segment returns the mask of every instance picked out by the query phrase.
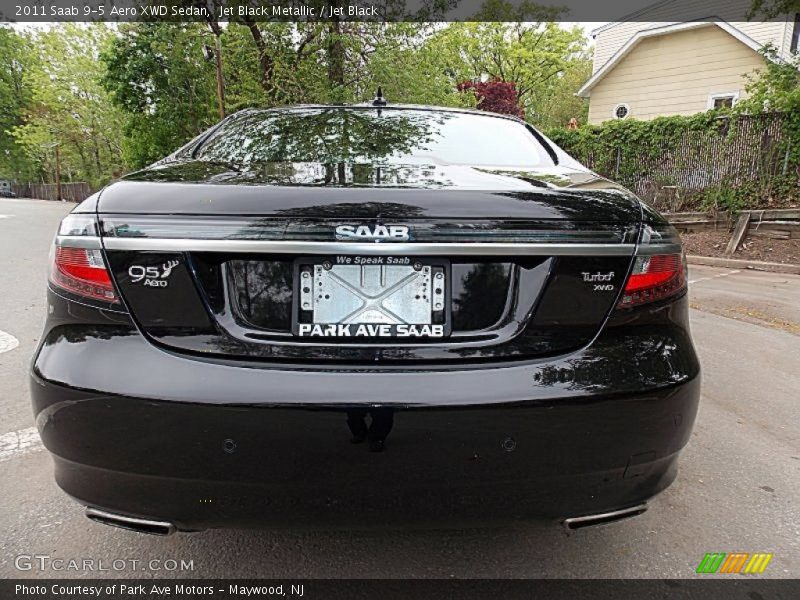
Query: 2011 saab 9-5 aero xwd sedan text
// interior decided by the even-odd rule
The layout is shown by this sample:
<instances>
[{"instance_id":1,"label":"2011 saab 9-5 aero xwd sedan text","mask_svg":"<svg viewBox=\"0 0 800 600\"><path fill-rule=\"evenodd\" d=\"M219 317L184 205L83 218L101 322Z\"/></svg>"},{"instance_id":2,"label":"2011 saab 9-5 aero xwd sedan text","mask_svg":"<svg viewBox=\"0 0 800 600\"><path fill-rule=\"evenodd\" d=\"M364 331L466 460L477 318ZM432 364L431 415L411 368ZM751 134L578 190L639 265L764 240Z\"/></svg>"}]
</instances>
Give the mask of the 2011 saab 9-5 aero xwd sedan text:
<instances>
[{"instance_id":1,"label":"2011 saab 9-5 aero xwd sedan text","mask_svg":"<svg viewBox=\"0 0 800 600\"><path fill-rule=\"evenodd\" d=\"M54 243L45 331L32 365L32 396L38 429L55 462L56 482L97 521L156 534L213 527L359 524L473 522L553 517L574 528L642 513L647 500L672 483L699 404L700 369L688 328L685 266L677 232L633 194L584 168L539 132L517 118L468 110L388 105L379 100L372 104L248 110L232 115L165 159L108 186L79 205L62 223Z\"/></svg>"}]
</instances>

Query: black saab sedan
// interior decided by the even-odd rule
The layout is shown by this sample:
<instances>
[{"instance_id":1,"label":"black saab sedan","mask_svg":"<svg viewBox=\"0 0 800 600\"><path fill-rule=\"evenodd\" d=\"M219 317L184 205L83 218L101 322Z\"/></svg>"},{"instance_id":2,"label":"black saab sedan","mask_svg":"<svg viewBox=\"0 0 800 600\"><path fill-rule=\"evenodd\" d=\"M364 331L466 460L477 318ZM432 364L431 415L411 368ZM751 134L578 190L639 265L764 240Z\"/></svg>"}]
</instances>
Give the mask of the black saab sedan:
<instances>
[{"instance_id":1,"label":"black saab sedan","mask_svg":"<svg viewBox=\"0 0 800 600\"><path fill-rule=\"evenodd\" d=\"M456 109L378 104L245 110L229 117L162 161L115 182L79 205L61 224L53 248L46 327L32 366L32 396L38 430L54 459L56 482L98 522L158 534L218 527L281 527L499 521L550 517L574 528L641 514L648 500L675 480L678 454L689 438L699 400L700 371L687 320L686 271L679 238L663 218L628 191L586 169L531 126L516 118Z\"/></svg>"}]
</instances>

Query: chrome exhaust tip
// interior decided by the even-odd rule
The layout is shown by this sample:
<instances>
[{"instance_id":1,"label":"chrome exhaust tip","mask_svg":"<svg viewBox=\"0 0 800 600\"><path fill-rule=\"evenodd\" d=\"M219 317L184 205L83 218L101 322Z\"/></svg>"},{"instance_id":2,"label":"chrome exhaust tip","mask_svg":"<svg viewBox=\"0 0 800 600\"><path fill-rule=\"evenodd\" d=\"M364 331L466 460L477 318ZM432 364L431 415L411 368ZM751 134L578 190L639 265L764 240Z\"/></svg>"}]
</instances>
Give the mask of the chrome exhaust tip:
<instances>
[{"instance_id":1,"label":"chrome exhaust tip","mask_svg":"<svg viewBox=\"0 0 800 600\"><path fill-rule=\"evenodd\" d=\"M177 531L176 527L171 523L163 521L158 521L136 518L112 513L89 507L87 507L85 513L87 518L95 522L110 526L152 535L165 536L171 535Z\"/></svg>"},{"instance_id":2,"label":"chrome exhaust tip","mask_svg":"<svg viewBox=\"0 0 800 600\"><path fill-rule=\"evenodd\" d=\"M648 507L646 502L638 505L627 508L614 511L564 519L563 524L568 530L574 530L587 527L611 523L640 515L647 511Z\"/></svg>"}]
</instances>

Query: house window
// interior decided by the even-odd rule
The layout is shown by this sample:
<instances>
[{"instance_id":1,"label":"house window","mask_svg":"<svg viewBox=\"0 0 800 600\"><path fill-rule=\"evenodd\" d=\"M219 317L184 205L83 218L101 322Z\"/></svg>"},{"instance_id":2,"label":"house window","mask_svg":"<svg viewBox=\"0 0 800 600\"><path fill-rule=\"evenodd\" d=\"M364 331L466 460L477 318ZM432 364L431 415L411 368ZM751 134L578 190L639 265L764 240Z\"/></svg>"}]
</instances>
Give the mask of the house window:
<instances>
[{"instance_id":1,"label":"house window","mask_svg":"<svg viewBox=\"0 0 800 600\"><path fill-rule=\"evenodd\" d=\"M612 112L612 116L616 119L622 119L626 118L629 114L629 105L622 103L621 104L617 104L614 108Z\"/></svg>"},{"instance_id":2,"label":"house window","mask_svg":"<svg viewBox=\"0 0 800 600\"><path fill-rule=\"evenodd\" d=\"M710 109L731 108L735 105L739 98L739 92L727 92L723 93L710 94L708 101L707 108Z\"/></svg>"},{"instance_id":3,"label":"house window","mask_svg":"<svg viewBox=\"0 0 800 600\"><path fill-rule=\"evenodd\" d=\"M790 46L790 50L792 54L797 54L798 48L798 43L800 40L800 13L796 13L795 16Z\"/></svg>"}]
</instances>

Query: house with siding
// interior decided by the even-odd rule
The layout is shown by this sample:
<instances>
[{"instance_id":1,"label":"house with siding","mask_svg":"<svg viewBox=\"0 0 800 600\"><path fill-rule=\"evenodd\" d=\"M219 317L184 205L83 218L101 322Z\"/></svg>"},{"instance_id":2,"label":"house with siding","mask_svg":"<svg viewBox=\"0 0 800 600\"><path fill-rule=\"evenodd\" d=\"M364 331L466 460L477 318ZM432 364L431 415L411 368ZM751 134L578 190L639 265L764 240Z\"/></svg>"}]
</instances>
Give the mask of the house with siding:
<instances>
[{"instance_id":1,"label":"house with siding","mask_svg":"<svg viewBox=\"0 0 800 600\"><path fill-rule=\"evenodd\" d=\"M788 59L798 51L798 15L784 15L768 21L742 21L752 0L662 0L622 19L594 30L595 48L593 74L576 94L589 99L589 122L595 124L611 119L635 118L645 120L665 115L690 115L720 106L731 106L746 95L747 76L765 65L759 50L772 43L781 59Z\"/></svg>"}]
</instances>

